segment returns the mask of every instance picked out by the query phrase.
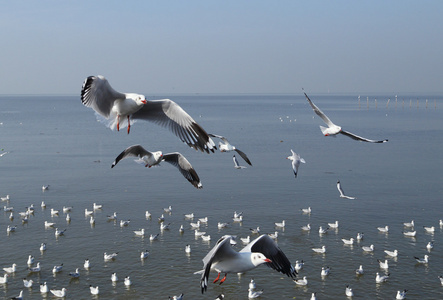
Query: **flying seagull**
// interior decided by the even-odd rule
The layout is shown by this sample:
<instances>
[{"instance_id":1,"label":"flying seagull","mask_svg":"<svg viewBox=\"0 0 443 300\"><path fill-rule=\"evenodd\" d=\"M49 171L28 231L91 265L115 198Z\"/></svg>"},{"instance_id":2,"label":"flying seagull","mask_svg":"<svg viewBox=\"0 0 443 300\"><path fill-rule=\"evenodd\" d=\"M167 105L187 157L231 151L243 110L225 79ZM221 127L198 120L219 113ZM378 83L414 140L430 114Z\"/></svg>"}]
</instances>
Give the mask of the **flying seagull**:
<instances>
[{"instance_id":1,"label":"flying seagull","mask_svg":"<svg viewBox=\"0 0 443 300\"><path fill-rule=\"evenodd\" d=\"M214 283L218 281L220 277L220 273L225 273L224 278L220 280L220 284L226 280L227 273L243 273L253 269L264 263L269 267L292 278L296 277L296 271L286 256L273 240L267 235L263 234L250 243L239 252L237 252L232 248L231 243L232 236L228 235L221 237L213 248L203 259L204 269L195 274L202 274L201 281L201 288L202 294L207 289L208 279L210 271L215 269L218 273L218 277L214 280Z\"/></svg>"},{"instance_id":2,"label":"flying seagull","mask_svg":"<svg viewBox=\"0 0 443 300\"><path fill-rule=\"evenodd\" d=\"M239 165L239 163L235 155L233 155L234 168L239 169L243 169L247 167L243 166Z\"/></svg>"},{"instance_id":3,"label":"flying seagull","mask_svg":"<svg viewBox=\"0 0 443 300\"><path fill-rule=\"evenodd\" d=\"M305 92L304 94L313 110L328 126L328 128L326 128L322 126L320 126L322 133L326 136L332 135L343 134L355 140L373 143L384 143L388 141L387 139L378 141L376 140L372 140L361 137L349 132L345 131L339 126L334 124L310 99Z\"/></svg>"},{"instance_id":4,"label":"flying seagull","mask_svg":"<svg viewBox=\"0 0 443 300\"><path fill-rule=\"evenodd\" d=\"M114 90L105 77L100 75L96 76L90 76L86 78L83 84L81 92L81 100L84 105L91 108L99 115L106 119L107 126L113 129L127 126L128 135L130 130L131 121L140 119L153 122L170 130L185 143L196 150L204 151L208 153L213 152L216 148L215 144L202 127L187 113L177 104L169 99L153 100L147 101L144 95L132 93L121 93Z\"/></svg>"},{"instance_id":5,"label":"flying seagull","mask_svg":"<svg viewBox=\"0 0 443 300\"><path fill-rule=\"evenodd\" d=\"M150 152L145 149L140 145L134 145L129 147L119 154L115 160L112 164L111 169L121 160L127 157L136 157L140 158L135 162L141 163L145 165L145 167L150 167L158 165L163 161L167 162L173 165L178 168L182 175L196 188L201 189L202 185L198 176L196 172L192 166L186 158L181 154L177 152L172 153L164 154L160 151Z\"/></svg>"},{"instance_id":6,"label":"flying seagull","mask_svg":"<svg viewBox=\"0 0 443 300\"><path fill-rule=\"evenodd\" d=\"M292 167L294 174L295 177L297 177L298 170L300 163L306 163L304 159L300 157L300 155L296 153L291 149L292 155L293 156L289 156L286 158L292 161Z\"/></svg>"},{"instance_id":7,"label":"flying seagull","mask_svg":"<svg viewBox=\"0 0 443 300\"><path fill-rule=\"evenodd\" d=\"M225 137L219 135L211 134L207 134L211 137L218 138L222 140L222 142L219 142L219 148L221 152L227 152L236 151L248 164L252 166L252 164L246 154L238 149L229 142Z\"/></svg>"},{"instance_id":8,"label":"flying seagull","mask_svg":"<svg viewBox=\"0 0 443 300\"><path fill-rule=\"evenodd\" d=\"M343 189L342 189L340 181L338 179L337 184L337 188L340 194L340 197L342 198L353 199L357 199L354 197L348 196L347 197L344 193Z\"/></svg>"}]
</instances>

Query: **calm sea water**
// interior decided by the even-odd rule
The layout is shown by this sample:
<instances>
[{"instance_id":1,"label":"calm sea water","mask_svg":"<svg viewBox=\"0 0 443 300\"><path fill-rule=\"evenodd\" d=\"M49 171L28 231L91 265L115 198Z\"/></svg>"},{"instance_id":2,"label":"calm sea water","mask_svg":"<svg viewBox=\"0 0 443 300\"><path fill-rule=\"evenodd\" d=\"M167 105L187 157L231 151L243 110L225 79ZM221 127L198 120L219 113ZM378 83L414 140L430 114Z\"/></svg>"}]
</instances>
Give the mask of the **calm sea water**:
<instances>
[{"instance_id":1,"label":"calm sea water","mask_svg":"<svg viewBox=\"0 0 443 300\"><path fill-rule=\"evenodd\" d=\"M9 278L9 284L0 285L0 297L6 298L18 295L24 289L24 299L41 299L39 284L46 281L51 289L67 288L68 299L90 299L89 285L99 286L101 299L164 299L184 292L186 299L213 299L222 292L229 299L247 299L248 282L254 277L259 289L264 289L263 299L308 299L313 291L319 299L345 299L345 286L350 284L357 299L394 299L398 290L408 289L408 299L442 299L443 290L437 275L443 275L443 234L438 222L443 216L441 208L443 155L442 96L399 96L397 105L391 100L387 108L387 97L369 98L369 108L364 95L359 106L357 96L311 95L311 99L335 122L351 132L373 139L390 139L386 144L360 143L343 136L323 137L318 126L323 125L302 96L269 95L183 96L172 97L209 132L225 136L248 156L254 165L240 171L233 168L232 153L203 154L189 148L167 130L150 123L138 121L127 135L125 131L113 132L97 121L92 110L83 106L78 97L0 96L0 148L9 153L0 158L0 196L10 195L11 200L0 204L14 207L15 218L11 223L8 213L0 213L0 267L18 266L17 272ZM275 232L274 222L286 221L286 228L279 231L278 244L291 261L304 260L305 266L299 275L308 277L309 285L298 287L287 277L264 266L242 275L230 274L223 285L210 284L206 293L201 295L199 285L200 275L192 274L202 268L202 259L222 235L229 234L245 237L251 234L248 228L260 226L262 233ZM111 170L111 163L120 152L131 144L140 144L151 151L182 152L193 165L203 182L203 190L194 189L169 163L148 170L127 159ZM213 241L205 242L196 238L183 214L192 212L198 217L209 217L209 223L201 229L211 235ZM161 233L157 219L170 204L173 211L165 216L172 229L162 232L159 241L150 242L148 238L135 237L133 230L145 228L147 235ZM375 284L375 272L385 273L378 266L377 259L385 259L384 249L400 251L397 259L388 258L390 278L387 283ZM307 161L300 166L298 178L294 179L289 160L291 148ZM92 209L93 202L103 204L103 209L95 212L96 225L92 228L84 214L84 208ZM28 274L26 262L29 254L43 265L40 274ZM416 224L417 238L403 237L403 223L413 220ZM63 213L58 217L51 217L50 208L61 210L63 206L73 206L69 225ZM45 229L44 220L56 222L58 227L66 229L65 236L55 239L54 229ZM339 229L319 237L318 227L339 220ZM33 203L36 208L28 223L23 225L18 214ZM353 247L343 245L341 239L355 237L358 232L364 232L364 239ZM130 226L123 228L106 218L116 211L119 219L131 219ZM346 193L358 198L354 200L340 199L335 184L339 178ZM112 262L103 262L103 252L119 252L118 258ZM429 265L417 265L413 257L430 254ZM233 211L244 211L243 223L232 223ZM327 245L326 255L314 254L311 248ZM376 250L371 254L363 253L360 246L374 244ZM68 273L80 267L81 279L71 280ZM326 279L320 276L321 266L330 266L331 273ZM23 288L23 277L35 280L32 289ZM376 227L390 225L389 235L378 233ZM52 266L64 264L63 271L53 277ZM366 274L356 278L354 271L361 263ZM134 283L129 289L124 286L123 278L129 275ZM6 225L18 225L16 233L6 234ZM85 258L90 258L92 266L88 272L82 268ZM436 226L435 234L426 234L422 226ZM231 222L229 228L218 230L217 222ZM150 256L145 260L139 259L140 251L150 250ZM300 226L311 223L311 233L302 232ZM311 215L302 215L300 208L312 207ZM114 271L121 280L113 285L110 279ZM424 246L434 240L435 248L429 253ZM191 244L192 254L185 255L185 244ZM47 250L40 254L39 245L47 242ZM145 219L145 210L152 212L152 219ZM50 184L50 189L42 193L41 186ZM40 209L40 201L46 201L47 209ZM183 224L185 233L180 235L177 229Z\"/></svg>"}]
</instances>

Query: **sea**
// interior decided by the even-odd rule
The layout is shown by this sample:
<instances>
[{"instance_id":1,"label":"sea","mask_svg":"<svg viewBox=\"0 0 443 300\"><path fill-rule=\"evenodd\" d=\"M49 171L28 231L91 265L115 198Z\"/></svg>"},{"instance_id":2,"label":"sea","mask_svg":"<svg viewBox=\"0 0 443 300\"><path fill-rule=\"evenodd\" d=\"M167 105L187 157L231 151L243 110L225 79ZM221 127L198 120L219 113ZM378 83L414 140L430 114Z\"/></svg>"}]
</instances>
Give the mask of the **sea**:
<instances>
[{"instance_id":1,"label":"sea","mask_svg":"<svg viewBox=\"0 0 443 300\"><path fill-rule=\"evenodd\" d=\"M314 292L318 299L346 299L346 285L352 287L355 299L395 299L397 291L407 290L407 299L443 299L443 287L438 277L443 274L443 229L438 223L443 217L443 128L443 95L363 95L313 94L309 97L334 122L346 130L366 138L390 141L380 144L359 142L342 135L324 137L319 127L323 122L312 110L304 94L148 95L148 99L171 98L193 117L207 132L224 136L249 157L252 167L236 155L244 169L234 169L233 157L236 152L206 154L190 148L168 130L150 122L136 121L128 134L125 128L114 132L97 120L93 110L82 105L79 95L65 96L0 96L0 197L9 196L9 201L1 201L1 207L13 207L14 220L9 220L10 212L0 212L0 268L17 263L17 271L8 277L8 282L0 285L0 298L9 299L23 291L23 299L53 299L52 294L40 294L39 286L45 281L51 290L66 288L66 299L163 299L184 293L184 299L214 299L221 293L228 299L248 299L248 284L252 278L263 293L259 299L309 299ZM259 227L263 235L278 232L277 244L292 263L304 261L298 276L308 278L307 286L296 285L290 278L263 265L244 274L229 274L222 285L211 283L218 274L211 272L207 291L202 295L199 275L193 274L203 268L203 258L223 235L237 236L236 251L244 246L239 238L256 237L249 229ZM158 167L146 168L127 157L111 170L111 164L120 152L136 143L150 151L179 152L187 158L200 177L203 189L196 189L171 165L164 162ZM196 237L190 223L206 216L209 220L199 228L212 238L209 242ZM292 150L306 160L295 178L288 158ZM30 254L41 264L41 272L30 273L26 262ZM91 225L84 209L93 210L93 202L102 205L102 209L94 210L95 225ZM54 227L66 230L64 236L55 237L54 228L45 228L44 221L57 223ZM405 237L403 231L413 231L402 224L415 221L416 237ZM319 235L318 229L339 220L338 229L330 228L327 234ZM346 246L341 239L355 238L358 232L364 233L364 239ZM24 224L19 213L32 206L35 210ZM377 272L390 275L387 282L378 284L374 281ZM340 198L336 185L339 179L345 193L357 199ZM171 229L161 231L158 219L162 214ZM104 261L103 253L119 253L114 261ZM243 212L243 222L233 222L233 212ZM398 258L387 257L383 250L398 250ZM71 206L71 221L67 222L63 207ZM415 257L430 256L427 264L416 263ZM377 260L388 260L389 270L381 269ZM317 254L311 249L323 246L327 248L326 254ZM63 263L62 273L52 274L52 267ZM99 286L99 296L91 295L89 286ZM34 280L31 288L24 288L23 278ZM75 280L69 276L78 267L81 276ZM321 277L320 270L330 266L330 275ZM92 262L89 271L82 268L85 258ZM133 231L145 228L145 237L136 236ZM361 248L373 244L375 251L368 253ZM285 229L276 228L274 222L286 222ZM377 228L388 225L389 233L380 233ZM129 275L133 285L128 287L122 282ZM140 251L150 251L148 258L140 259ZM435 232L427 233L423 226L435 226ZM362 264L364 275L356 276L355 271ZM15 232L7 233L7 225L17 226ZM120 220L130 220L129 226L120 227ZM218 229L218 222L230 223L226 228ZM308 232L300 229L309 222L312 229ZM114 271L120 280L115 283L110 280ZM40 243L46 243L47 251L39 251ZM150 241L149 234L158 234L158 240ZM115 211L117 222L107 220ZM184 219L188 213L194 213L194 220ZM185 245L191 245L191 254L185 253ZM51 209L60 210L59 214L51 217ZM306 214L301 210L309 207L312 213ZM171 214L163 211L171 205ZM151 212L151 218L146 218L145 211ZM425 248L432 241L434 249ZM184 234L178 231L183 224Z\"/></svg>"}]
</instances>

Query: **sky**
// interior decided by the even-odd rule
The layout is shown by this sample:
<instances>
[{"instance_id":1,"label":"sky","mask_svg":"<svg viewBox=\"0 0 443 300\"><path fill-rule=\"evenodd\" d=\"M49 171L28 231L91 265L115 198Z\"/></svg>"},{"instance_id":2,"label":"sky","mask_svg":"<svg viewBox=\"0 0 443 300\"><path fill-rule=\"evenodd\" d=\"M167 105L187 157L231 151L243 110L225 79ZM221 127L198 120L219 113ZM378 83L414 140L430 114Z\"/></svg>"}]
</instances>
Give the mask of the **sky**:
<instances>
[{"instance_id":1,"label":"sky","mask_svg":"<svg viewBox=\"0 0 443 300\"><path fill-rule=\"evenodd\" d=\"M406 0L376 1L264 1L260 0L188 1L123 1L101 0L88 1L40 0L0 0L0 62L0 94L79 95L84 78L91 75L104 75L115 89L121 92L135 92L147 95L191 93L259 93L300 94L302 88L312 93L380 93L395 94L408 93L439 94L443 93L443 1L435 0L412 1Z\"/></svg>"}]
</instances>

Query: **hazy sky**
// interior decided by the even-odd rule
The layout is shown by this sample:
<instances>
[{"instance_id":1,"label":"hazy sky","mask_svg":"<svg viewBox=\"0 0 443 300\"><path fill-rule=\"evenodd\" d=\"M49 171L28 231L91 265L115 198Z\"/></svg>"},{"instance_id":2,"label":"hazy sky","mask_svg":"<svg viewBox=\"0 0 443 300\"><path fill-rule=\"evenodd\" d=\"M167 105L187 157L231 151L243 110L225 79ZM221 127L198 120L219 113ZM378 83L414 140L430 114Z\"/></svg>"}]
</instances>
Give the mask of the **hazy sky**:
<instances>
[{"instance_id":1,"label":"hazy sky","mask_svg":"<svg viewBox=\"0 0 443 300\"><path fill-rule=\"evenodd\" d=\"M176 1L112 1L108 0L68 1L0 0L1 45L0 50L0 94L79 94L83 80L90 75L104 74L116 90L123 92L139 92L149 95L183 93L300 93L302 87L312 93L408 93L443 93L443 1L295 1L228 0Z\"/></svg>"}]
</instances>

